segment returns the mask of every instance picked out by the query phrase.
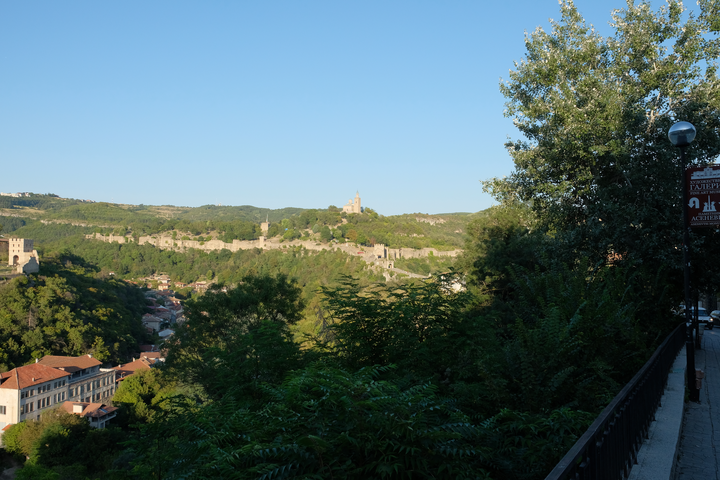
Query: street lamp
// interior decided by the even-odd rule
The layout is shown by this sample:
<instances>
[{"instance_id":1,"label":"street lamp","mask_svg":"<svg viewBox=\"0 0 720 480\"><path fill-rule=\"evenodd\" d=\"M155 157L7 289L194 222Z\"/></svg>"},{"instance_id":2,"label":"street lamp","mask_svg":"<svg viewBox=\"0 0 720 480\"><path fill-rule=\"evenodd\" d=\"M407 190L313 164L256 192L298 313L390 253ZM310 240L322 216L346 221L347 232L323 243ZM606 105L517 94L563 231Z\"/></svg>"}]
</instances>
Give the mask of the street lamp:
<instances>
[{"instance_id":1,"label":"street lamp","mask_svg":"<svg viewBox=\"0 0 720 480\"><path fill-rule=\"evenodd\" d=\"M694 140L696 133L695 127L689 122L681 121L673 125L668 132L668 136L673 145L680 149L681 157L681 173L683 232L684 291L685 303L686 330L687 384L691 401L699 402L699 391L696 386L695 371L695 346L693 340L693 322L690 307L690 230L688 210L688 196L685 171L687 166L685 155L685 148Z\"/></svg>"}]
</instances>

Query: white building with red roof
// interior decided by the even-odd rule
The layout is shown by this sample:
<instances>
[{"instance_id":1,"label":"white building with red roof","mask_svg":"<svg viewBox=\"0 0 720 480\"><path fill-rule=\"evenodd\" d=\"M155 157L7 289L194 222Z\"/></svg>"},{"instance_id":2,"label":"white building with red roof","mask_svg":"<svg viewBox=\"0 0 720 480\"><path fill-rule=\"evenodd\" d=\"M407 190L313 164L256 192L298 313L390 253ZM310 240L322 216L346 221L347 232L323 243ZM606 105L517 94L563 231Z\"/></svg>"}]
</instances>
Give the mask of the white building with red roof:
<instances>
[{"instance_id":1,"label":"white building with red roof","mask_svg":"<svg viewBox=\"0 0 720 480\"><path fill-rule=\"evenodd\" d=\"M107 369L101 369L101 362L89 355L84 355L79 357L59 356L46 356L39 360L39 364L47 366L70 373L68 397L68 401L87 402L97 402L111 397L114 393L115 386L114 372Z\"/></svg>"},{"instance_id":2,"label":"white building with red roof","mask_svg":"<svg viewBox=\"0 0 720 480\"><path fill-rule=\"evenodd\" d=\"M17 423L27 419L38 419L41 412L68 399L68 390L71 374L39 363L16 368L8 372L0 373L0 430L8 425Z\"/></svg>"},{"instance_id":3,"label":"white building with red roof","mask_svg":"<svg viewBox=\"0 0 720 480\"><path fill-rule=\"evenodd\" d=\"M16 368L8 372L0 373L0 434L10 425L26 420L38 420L42 412L55 406L70 402L69 404L85 404L81 413L90 420L91 426L103 428L107 421L114 416L114 407L106 407L101 401L111 398L115 391L115 379L116 371L111 369L100 369L101 362L89 355L84 355L79 357L59 356L46 356L32 364Z\"/></svg>"}]
</instances>

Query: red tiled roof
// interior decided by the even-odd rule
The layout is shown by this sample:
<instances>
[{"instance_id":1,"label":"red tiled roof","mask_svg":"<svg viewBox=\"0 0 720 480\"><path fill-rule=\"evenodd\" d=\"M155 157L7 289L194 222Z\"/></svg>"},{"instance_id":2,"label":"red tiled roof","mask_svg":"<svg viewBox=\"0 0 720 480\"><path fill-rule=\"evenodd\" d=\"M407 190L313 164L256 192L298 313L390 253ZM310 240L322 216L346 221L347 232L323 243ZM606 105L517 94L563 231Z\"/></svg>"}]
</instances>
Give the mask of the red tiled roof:
<instances>
[{"instance_id":1,"label":"red tiled roof","mask_svg":"<svg viewBox=\"0 0 720 480\"><path fill-rule=\"evenodd\" d=\"M149 370L151 367L151 363L147 360L142 358L132 362L112 368L112 370L115 370L123 372L130 372L132 373L138 370Z\"/></svg>"},{"instance_id":2,"label":"red tiled roof","mask_svg":"<svg viewBox=\"0 0 720 480\"><path fill-rule=\"evenodd\" d=\"M160 352L143 352L139 354L140 358L154 359L161 358L165 356L164 353Z\"/></svg>"},{"instance_id":3,"label":"red tiled roof","mask_svg":"<svg viewBox=\"0 0 720 480\"><path fill-rule=\"evenodd\" d=\"M70 373L39 363L19 367L8 372L0 374L0 388L4 388L17 390L54 380L70 376Z\"/></svg>"},{"instance_id":4,"label":"red tiled roof","mask_svg":"<svg viewBox=\"0 0 720 480\"><path fill-rule=\"evenodd\" d=\"M45 356L37 363L55 368L65 368L66 371L70 371L67 367L74 367L78 369L84 369L95 366L101 365L101 362L89 355L84 355L79 357L61 356Z\"/></svg>"},{"instance_id":5,"label":"red tiled roof","mask_svg":"<svg viewBox=\"0 0 720 480\"><path fill-rule=\"evenodd\" d=\"M81 405L84 407L82 413L78 415L91 418L99 418L118 409L117 407L110 407L99 403L77 402L66 401L61 406L62 409L68 413L73 414L73 405Z\"/></svg>"}]
</instances>

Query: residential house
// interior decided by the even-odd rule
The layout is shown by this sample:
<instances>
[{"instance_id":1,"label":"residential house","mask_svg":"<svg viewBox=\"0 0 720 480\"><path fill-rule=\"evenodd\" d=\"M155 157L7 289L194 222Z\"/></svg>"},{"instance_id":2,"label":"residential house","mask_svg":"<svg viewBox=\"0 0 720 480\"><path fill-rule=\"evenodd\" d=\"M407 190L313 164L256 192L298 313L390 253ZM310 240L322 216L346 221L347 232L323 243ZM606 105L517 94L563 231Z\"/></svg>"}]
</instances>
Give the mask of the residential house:
<instances>
[{"instance_id":1,"label":"residential house","mask_svg":"<svg viewBox=\"0 0 720 480\"><path fill-rule=\"evenodd\" d=\"M143 352L138 355L140 359L145 359L154 364L158 361L165 362L166 352Z\"/></svg>"},{"instance_id":2,"label":"residential house","mask_svg":"<svg viewBox=\"0 0 720 480\"><path fill-rule=\"evenodd\" d=\"M99 403L77 402L68 402L70 401L62 403L61 408L68 413L77 415L88 419L89 423L91 427L101 429L105 428L108 422L117 415L118 407L112 407Z\"/></svg>"},{"instance_id":3,"label":"residential house","mask_svg":"<svg viewBox=\"0 0 720 480\"><path fill-rule=\"evenodd\" d=\"M154 332L160 331L160 326L164 320L157 316L149 314L144 314L142 318L142 322L145 327L152 330Z\"/></svg>"},{"instance_id":4,"label":"residential house","mask_svg":"<svg viewBox=\"0 0 720 480\"><path fill-rule=\"evenodd\" d=\"M164 320L166 320L169 322L173 320L173 317L174 311L173 311L166 307L161 306L156 308L155 307L154 314L155 316Z\"/></svg>"},{"instance_id":5,"label":"residential house","mask_svg":"<svg viewBox=\"0 0 720 480\"><path fill-rule=\"evenodd\" d=\"M141 358L129 363L115 367L111 369L115 374L115 383L119 385L120 382L132 375L136 372L142 370L150 370L156 361L155 359Z\"/></svg>"},{"instance_id":6,"label":"residential house","mask_svg":"<svg viewBox=\"0 0 720 480\"><path fill-rule=\"evenodd\" d=\"M176 333L172 330L168 328L168 329L161 330L158 334L159 335L161 339L165 340Z\"/></svg>"}]
</instances>

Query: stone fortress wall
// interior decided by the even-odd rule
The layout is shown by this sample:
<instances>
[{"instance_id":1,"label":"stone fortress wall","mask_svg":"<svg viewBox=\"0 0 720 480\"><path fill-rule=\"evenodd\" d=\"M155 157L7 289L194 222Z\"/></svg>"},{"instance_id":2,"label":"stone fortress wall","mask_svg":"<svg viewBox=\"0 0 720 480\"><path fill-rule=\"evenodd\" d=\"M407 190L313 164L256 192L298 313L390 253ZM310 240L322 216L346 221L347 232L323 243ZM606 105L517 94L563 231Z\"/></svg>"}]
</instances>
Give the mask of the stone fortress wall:
<instances>
[{"instance_id":1,"label":"stone fortress wall","mask_svg":"<svg viewBox=\"0 0 720 480\"><path fill-rule=\"evenodd\" d=\"M411 248L387 248L382 244L377 244L371 247L364 247L352 243L322 244L314 240L301 239L280 242L279 238L268 239L265 235L256 240L248 241L234 240L230 243L215 239L201 243L200 241L174 239L168 235L158 235L156 236L142 236L137 239L139 245L149 244L161 249L167 249L182 252L192 248L208 252L225 249L235 252L257 248L264 249L279 249L300 246L308 250L337 250L353 256L359 256L367 263L379 268L394 270L404 274L415 275L394 268L394 260L401 258L424 258L430 256L441 256L456 257L463 250L439 251L434 248L415 249ZM110 243L115 242L122 244L136 241L132 236L125 236L94 234L90 234L85 237ZM349 200L347 205L342 208L345 213L362 213L359 191L354 198ZM427 219L420 216L415 219L433 224L437 222L444 223L444 219ZM261 225L262 234L268 233L270 223L267 219Z\"/></svg>"},{"instance_id":2,"label":"stone fortress wall","mask_svg":"<svg viewBox=\"0 0 720 480\"><path fill-rule=\"evenodd\" d=\"M227 249L233 252L256 248L265 248L264 243L265 237L252 241L245 241L235 240L231 243L227 243L216 239L204 242L193 240L189 240L173 239L172 236L158 235L160 236L143 236L139 237L137 243L140 245L149 244L161 249L166 249L178 251L184 251L188 249L196 249L204 251L211 251ZM89 234L84 236L89 239L97 239L109 243L116 242L120 244L132 243L136 240L131 236L93 234Z\"/></svg>"},{"instance_id":3,"label":"stone fortress wall","mask_svg":"<svg viewBox=\"0 0 720 480\"><path fill-rule=\"evenodd\" d=\"M158 235L160 236L142 236L138 238L138 245L149 244L161 249L165 249L183 252L191 248L206 251L213 251L227 249L234 252L256 248L265 249L280 249L295 246L301 246L309 250L339 250L354 256L361 255L365 261L372 262L379 260L393 260L399 258L423 258L430 255L455 257L463 250L442 251L432 248L415 249L409 248L388 249L383 244L377 244L372 247L359 246L351 243L337 244L319 244L314 240L297 240L280 242L279 239L262 237L257 240L248 241L233 240L232 244L215 239L202 243L195 240L184 240L174 239L170 236ZM116 242L120 244L131 243L136 240L130 236L88 234L85 238L98 240L109 243Z\"/></svg>"}]
</instances>

